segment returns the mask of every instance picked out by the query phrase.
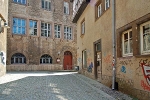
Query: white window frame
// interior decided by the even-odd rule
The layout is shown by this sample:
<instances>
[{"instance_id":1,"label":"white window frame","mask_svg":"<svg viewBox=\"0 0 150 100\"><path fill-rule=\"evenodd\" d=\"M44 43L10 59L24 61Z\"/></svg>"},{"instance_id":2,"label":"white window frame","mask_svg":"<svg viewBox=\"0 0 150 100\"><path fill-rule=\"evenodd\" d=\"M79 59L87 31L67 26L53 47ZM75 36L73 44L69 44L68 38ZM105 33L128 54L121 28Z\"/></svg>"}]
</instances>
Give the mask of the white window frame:
<instances>
[{"instance_id":1,"label":"white window frame","mask_svg":"<svg viewBox=\"0 0 150 100\"><path fill-rule=\"evenodd\" d=\"M64 26L64 39L66 39L71 40L72 38L72 27Z\"/></svg>"},{"instance_id":2,"label":"white window frame","mask_svg":"<svg viewBox=\"0 0 150 100\"><path fill-rule=\"evenodd\" d=\"M42 55L40 59L40 64L52 64L52 57L46 54L44 55Z\"/></svg>"},{"instance_id":3,"label":"white window frame","mask_svg":"<svg viewBox=\"0 0 150 100\"><path fill-rule=\"evenodd\" d=\"M41 0L41 7L46 10L49 10L50 12L51 8L51 1L47 0ZM44 6L43 4L44 1ZM46 3L47 3L47 4L46 5Z\"/></svg>"},{"instance_id":4,"label":"white window frame","mask_svg":"<svg viewBox=\"0 0 150 100\"><path fill-rule=\"evenodd\" d=\"M61 25L55 24L54 28L55 26L55 38L61 38Z\"/></svg>"},{"instance_id":5,"label":"white window frame","mask_svg":"<svg viewBox=\"0 0 150 100\"><path fill-rule=\"evenodd\" d=\"M149 25L149 32L144 33L144 35L147 35L147 38L149 38L150 39L150 21L147 22L140 25L140 44L141 44L141 47L140 48L141 48L141 53L142 55L150 54L150 49L149 50L144 50L144 39L143 39L143 26L145 26L145 25ZM146 43L147 45L149 45L147 46L148 49L148 46L149 46L149 48L150 48L150 43ZM147 39L147 40L149 40Z\"/></svg>"},{"instance_id":6,"label":"white window frame","mask_svg":"<svg viewBox=\"0 0 150 100\"><path fill-rule=\"evenodd\" d=\"M105 0L105 10L107 10L110 6L110 0Z\"/></svg>"},{"instance_id":7,"label":"white window frame","mask_svg":"<svg viewBox=\"0 0 150 100\"><path fill-rule=\"evenodd\" d=\"M133 48L130 48L134 46L130 46L130 40L132 40L132 44L133 42L133 32L132 35L131 39L130 37L130 32L132 32L132 30L133 29L130 29L128 30L124 32L123 31L122 38L122 51L123 57L129 56L133 56ZM128 34L127 45L127 53L125 53L125 48L124 45L125 47L124 40L125 42L124 38L124 34ZM132 52L129 51L132 49Z\"/></svg>"},{"instance_id":8,"label":"white window frame","mask_svg":"<svg viewBox=\"0 0 150 100\"><path fill-rule=\"evenodd\" d=\"M50 23L41 22L41 36L43 36L43 37L51 37L51 24ZM42 26L42 24L44 24L44 26ZM44 28L43 28L44 27Z\"/></svg>"},{"instance_id":9,"label":"white window frame","mask_svg":"<svg viewBox=\"0 0 150 100\"><path fill-rule=\"evenodd\" d=\"M11 58L11 64L25 64L26 62L26 57L22 54L16 53L18 54L13 55ZM13 58L13 63L12 61Z\"/></svg>"},{"instance_id":10,"label":"white window frame","mask_svg":"<svg viewBox=\"0 0 150 100\"><path fill-rule=\"evenodd\" d=\"M85 34L85 19L81 24L81 33L82 35Z\"/></svg>"},{"instance_id":11,"label":"white window frame","mask_svg":"<svg viewBox=\"0 0 150 100\"><path fill-rule=\"evenodd\" d=\"M37 35L37 21L33 20L29 20L29 29L30 33L29 31L30 35ZM30 26L30 22L33 22L31 23L35 25ZM36 22L36 26L35 24Z\"/></svg>"},{"instance_id":12,"label":"white window frame","mask_svg":"<svg viewBox=\"0 0 150 100\"><path fill-rule=\"evenodd\" d=\"M64 14L69 14L69 3L64 1Z\"/></svg>"},{"instance_id":13,"label":"white window frame","mask_svg":"<svg viewBox=\"0 0 150 100\"><path fill-rule=\"evenodd\" d=\"M102 13L102 4L101 3L97 6L97 12L98 10L97 14L99 15L96 16L100 17Z\"/></svg>"},{"instance_id":14,"label":"white window frame","mask_svg":"<svg viewBox=\"0 0 150 100\"><path fill-rule=\"evenodd\" d=\"M13 21L13 30L12 28L13 32L11 33L16 34L22 35L26 34L26 20L22 18L15 18L14 16ZM15 21L16 24L14 24L14 20L16 20L16 23ZM24 22L25 25L23 25L23 20ZM14 31L16 28L16 32ZM19 21L20 21L20 22L19 23ZM20 24L20 25L19 26L19 24ZM24 33L23 34L23 32L24 32Z\"/></svg>"}]
</instances>

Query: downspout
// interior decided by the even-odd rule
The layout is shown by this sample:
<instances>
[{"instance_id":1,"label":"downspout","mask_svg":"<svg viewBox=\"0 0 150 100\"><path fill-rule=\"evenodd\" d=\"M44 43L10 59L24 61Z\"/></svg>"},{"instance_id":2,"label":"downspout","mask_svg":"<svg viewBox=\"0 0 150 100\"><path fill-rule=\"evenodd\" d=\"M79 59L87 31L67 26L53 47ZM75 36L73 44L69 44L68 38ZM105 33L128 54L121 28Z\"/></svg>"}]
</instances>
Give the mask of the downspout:
<instances>
[{"instance_id":1,"label":"downspout","mask_svg":"<svg viewBox=\"0 0 150 100\"><path fill-rule=\"evenodd\" d=\"M112 88L113 90L117 88L115 86L116 76L116 32L115 27L116 29L116 25L115 21L116 23L115 12L116 14L115 9L115 0L112 0L112 35L113 49L113 55L112 68L113 66L112 75Z\"/></svg>"}]
</instances>

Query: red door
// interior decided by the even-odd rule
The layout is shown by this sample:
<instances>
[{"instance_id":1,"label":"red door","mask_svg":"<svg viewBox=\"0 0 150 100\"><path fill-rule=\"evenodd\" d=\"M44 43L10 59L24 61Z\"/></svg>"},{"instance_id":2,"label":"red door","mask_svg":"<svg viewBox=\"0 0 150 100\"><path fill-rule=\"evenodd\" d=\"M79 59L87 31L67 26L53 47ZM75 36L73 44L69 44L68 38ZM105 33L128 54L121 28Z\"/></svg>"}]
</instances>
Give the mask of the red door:
<instances>
[{"instance_id":1,"label":"red door","mask_svg":"<svg viewBox=\"0 0 150 100\"><path fill-rule=\"evenodd\" d=\"M71 52L67 51L64 53L64 70L71 70L72 68L72 56Z\"/></svg>"}]
</instances>

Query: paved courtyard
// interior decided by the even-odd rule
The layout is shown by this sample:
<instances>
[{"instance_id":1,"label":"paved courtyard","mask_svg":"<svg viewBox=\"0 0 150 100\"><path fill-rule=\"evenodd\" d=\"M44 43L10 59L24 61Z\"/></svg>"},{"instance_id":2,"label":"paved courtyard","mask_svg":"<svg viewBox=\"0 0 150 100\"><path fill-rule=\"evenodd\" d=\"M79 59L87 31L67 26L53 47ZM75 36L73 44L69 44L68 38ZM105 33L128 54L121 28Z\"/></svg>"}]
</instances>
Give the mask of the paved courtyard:
<instances>
[{"instance_id":1,"label":"paved courtyard","mask_svg":"<svg viewBox=\"0 0 150 100\"><path fill-rule=\"evenodd\" d=\"M103 85L94 80L88 78L76 72L10 72L12 73L8 73L4 76L0 77L0 100L133 100L128 96L123 94L117 91L114 91L107 87L106 87Z\"/></svg>"}]
</instances>

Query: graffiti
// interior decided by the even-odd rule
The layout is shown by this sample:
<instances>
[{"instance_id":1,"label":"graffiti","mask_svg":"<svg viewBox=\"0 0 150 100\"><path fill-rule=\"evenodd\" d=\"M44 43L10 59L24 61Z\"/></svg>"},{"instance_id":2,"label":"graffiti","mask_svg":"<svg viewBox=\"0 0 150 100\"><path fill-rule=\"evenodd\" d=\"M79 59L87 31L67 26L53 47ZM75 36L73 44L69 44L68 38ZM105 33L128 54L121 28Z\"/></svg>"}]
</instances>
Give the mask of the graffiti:
<instances>
[{"instance_id":1,"label":"graffiti","mask_svg":"<svg viewBox=\"0 0 150 100\"><path fill-rule=\"evenodd\" d=\"M142 67L143 73L146 80L149 86L150 86L150 61L147 60L149 59L143 60L141 59L139 63L139 66Z\"/></svg>"},{"instance_id":2,"label":"graffiti","mask_svg":"<svg viewBox=\"0 0 150 100\"><path fill-rule=\"evenodd\" d=\"M1 63L5 65L6 63L6 57L5 59L6 56L4 52L2 51L1 50L0 55Z\"/></svg>"},{"instance_id":3,"label":"graffiti","mask_svg":"<svg viewBox=\"0 0 150 100\"><path fill-rule=\"evenodd\" d=\"M120 61L119 64L122 65L127 65L131 66L133 64L132 61L133 60L123 60L125 61Z\"/></svg>"},{"instance_id":4,"label":"graffiti","mask_svg":"<svg viewBox=\"0 0 150 100\"><path fill-rule=\"evenodd\" d=\"M126 67L124 66L121 67L121 72L126 73Z\"/></svg>"},{"instance_id":5,"label":"graffiti","mask_svg":"<svg viewBox=\"0 0 150 100\"><path fill-rule=\"evenodd\" d=\"M108 56L104 57L104 63L111 63L112 62L111 57L111 55L106 55Z\"/></svg>"},{"instance_id":6,"label":"graffiti","mask_svg":"<svg viewBox=\"0 0 150 100\"><path fill-rule=\"evenodd\" d=\"M80 63L82 63L82 59L80 58L79 58L76 60Z\"/></svg>"},{"instance_id":7,"label":"graffiti","mask_svg":"<svg viewBox=\"0 0 150 100\"><path fill-rule=\"evenodd\" d=\"M88 68L88 72L91 72L92 74L93 63L92 61Z\"/></svg>"},{"instance_id":8,"label":"graffiti","mask_svg":"<svg viewBox=\"0 0 150 100\"><path fill-rule=\"evenodd\" d=\"M150 91L150 86L148 86L142 79L141 81L141 85L144 90L146 90Z\"/></svg>"}]
</instances>

